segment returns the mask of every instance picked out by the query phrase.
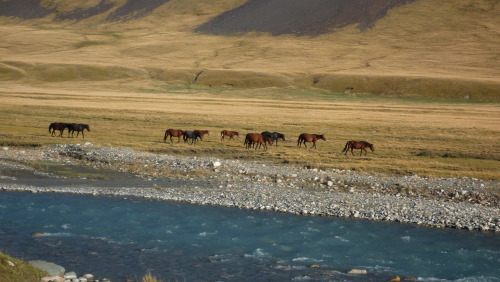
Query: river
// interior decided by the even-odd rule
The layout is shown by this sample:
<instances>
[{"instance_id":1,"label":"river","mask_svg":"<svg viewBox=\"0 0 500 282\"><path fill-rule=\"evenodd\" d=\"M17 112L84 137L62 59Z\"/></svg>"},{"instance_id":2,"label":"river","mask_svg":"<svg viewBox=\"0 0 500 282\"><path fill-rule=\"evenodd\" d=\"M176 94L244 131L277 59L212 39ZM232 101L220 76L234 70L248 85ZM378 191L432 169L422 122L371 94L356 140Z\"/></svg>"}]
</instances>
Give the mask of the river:
<instances>
[{"instance_id":1,"label":"river","mask_svg":"<svg viewBox=\"0 0 500 282\"><path fill-rule=\"evenodd\" d=\"M41 259L53 262L79 274L89 273L115 281L138 280L148 271L164 281L309 281L377 281L389 279L397 275L403 278L416 278L423 281L500 281L500 234L486 232L433 228L416 225L329 217L307 216L199 205L167 201L156 201L136 198L104 197L50 193L0 192L0 249L11 256L27 260ZM352 275L345 273L353 268L367 270L368 275ZM40 237L31 236L35 232L45 233Z\"/></svg>"}]
</instances>

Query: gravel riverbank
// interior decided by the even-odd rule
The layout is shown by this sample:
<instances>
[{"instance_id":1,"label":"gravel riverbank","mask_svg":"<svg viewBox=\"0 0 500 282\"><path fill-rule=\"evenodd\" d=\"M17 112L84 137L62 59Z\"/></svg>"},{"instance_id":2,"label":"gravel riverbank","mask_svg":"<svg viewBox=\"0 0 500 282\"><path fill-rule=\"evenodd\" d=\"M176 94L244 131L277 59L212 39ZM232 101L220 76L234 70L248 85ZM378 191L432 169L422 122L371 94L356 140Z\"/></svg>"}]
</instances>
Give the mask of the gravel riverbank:
<instances>
[{"instance_id":1,"label":"gravel riverbank","mask_svg":"<svg viewBox=\"0 0 500 282\"><path fill-rule=\"evenodd\" d=\"M29 149L4 147L0 152L0 190L23 190L35 192L54 192L102 195L126 195L210 205L230 206L249 209L258 209L301 214L359 218L421 224L438 227L464 228L472 230L500 231L500 182L496 180L489 181L467 178L440 178L432 179L415 176L387 177L370 175L348 170L322 170L271 164L266 162L222 159L206 157L181 157L156 154L123 148L101 147L87 143L83 145L58 145ZM63 165L79 166L84 165L104 175L100 180L90 180L83 177L72 179L39 169L33 163L54 162ZM123 181L106 181L106 172L122 173L128 177ZM37 186L36 177L53 180Z\"/></svg>"}]
</instances>

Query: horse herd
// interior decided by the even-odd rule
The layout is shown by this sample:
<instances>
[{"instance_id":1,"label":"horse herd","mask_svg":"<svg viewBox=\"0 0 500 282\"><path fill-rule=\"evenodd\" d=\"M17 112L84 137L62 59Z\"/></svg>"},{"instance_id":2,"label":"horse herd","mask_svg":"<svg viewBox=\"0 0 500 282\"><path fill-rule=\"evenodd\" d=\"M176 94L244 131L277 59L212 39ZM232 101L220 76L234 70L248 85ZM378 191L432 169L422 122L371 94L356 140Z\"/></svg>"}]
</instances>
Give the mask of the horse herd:
<instances>
[{"instance_id":1,"label":"horse herd","mask_svg":"<svg viewBox=\"0 0 500 282\"><path fill-rule=\"evenodd\" d=\"M267 145L271 145L275 144L277 147L279 140L285 141L285 135L278 132L273 132L266 131L259 133L247 133L245 137L244 144L247 149L254 148L255 150L262 147L267 150ZM168 137L173 144L173 137L177 138L177 143L179 143L182 138L185 143L192 144L196 143L198 140L203 141L203 137L210 134L208 130L198 130L186 131L179 129L166 129L163 140L165 143ZM373 152L375 149L373 144L365 141L357 141L351 140L346 143L343 151L346 155L349 149L354 156L353 150L357 149L361 150L360 156L364 151L367 156L367 147ZM316 148L316 143L318 140L322 140L326 141L326 137L322 134L315 134L301 133L297 140L297 146L300 147L303 145L307 148L306 143L313 143L312 148ZM234 141L234 137L240 137L240 133L236 131L224 130L220 132L222 143L227 138Z\"/></svg>"},{"instance_id":2,"label":"horse herd","mask_svg":"<svg viewBox=\"0 0 500 282\"><path fill-rule=\"evenodd\" d=\"M262 147L267 150L267 145L273 145L278 146L278 140L286 141L284 133L264 131L260 133L248 133L245 137L244 144L247 149L254 148L255 150ZM168 137L173 144L173 138L177 138L177 143L179 143L182 137L184 142L192 145L199 140L202 141L204 136L209 134L209 130L198 130L186 131L178 129L166 129L163 140L165 143ZM74 137L74 132L77 131L77 139L81 131L83 139L84 137L84 130L90 131L89 125L85 124L72 123L54 122L49 125L49 132L52 136L56 136L56 131L60 132L58 136L62 137L64 130L68 129L68 137ZM374 145L365 141L348 141L345 146L342 152L348 153L349 149L354 156L353 150L357 149L361 150L360 154L361 156L364 150L366 156L368 147L373 153L374 149ZM326 141L326 137L322 134L315 134L301 133L297 140L297 147L301 147L303 144L306 149L307 147L306 143L313 143L312 148L316 148L316 143L318 140L322 140ZM227 138L234 141L234 137L240 137L237 131L224 130L220 132L222 143Z\"/></svg>"},{"instance_id":3,"label":"horse herd","mask_svg":"<svg viewBox=\"0 0 500 282\"><path fill-rule=\"evenodd\" d=\"M85 124L70 123L54 122L49 125L49 133L51 133L51 136L55 136L55 131L59 131L61 133L57 136L61 137L65 129L69 130L68 131L68 137L69 139L71 133L71 138L72 136L73 138L75 130L77 133L77 137L76 135L77 139L81 131L83 139L84 137L84 130L87 129L90 133L90 130L89 125Z\"/></svg>"}]
</instances>

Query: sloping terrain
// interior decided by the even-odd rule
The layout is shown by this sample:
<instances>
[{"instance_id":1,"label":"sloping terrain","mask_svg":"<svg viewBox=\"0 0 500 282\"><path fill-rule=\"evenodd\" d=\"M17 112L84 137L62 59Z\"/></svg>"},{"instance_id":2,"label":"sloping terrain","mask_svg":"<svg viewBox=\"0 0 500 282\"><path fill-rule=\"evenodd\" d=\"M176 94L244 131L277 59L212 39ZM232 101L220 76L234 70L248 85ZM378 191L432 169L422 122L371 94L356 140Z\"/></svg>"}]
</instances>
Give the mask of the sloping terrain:
<instances>
[{"instance_id":1,"label":"sloping terrain","mask_svg":"<svg viewBox=\"0 0 500 282\"><path fill-rule=\"evenodd\" d=\"M199 27L195 30L215 34L226 34L256 31L269 33L273 35L293 34L301 36L305 35L314 36L330 32L335 28L340 28L357 23L361 30L374 26L375 21L385 16L389 9L415 1L413 0L309 0L252 0L235 9L225 12Z\"/></svg>"},{"instance_id":2,"label":"sloping terrain","mask_svg":"<svg viewBox=\"0 0 500 282\"><path fill-rule=\"evenodd\" d=\"M417 96L463 100L496 101L500 100L500 68L498 64L500 52L499 0L454 0L443 2L428 0L354 0L350 1L330 0L251 0L141 0L2 0L0 4L0 80L17 85L29 85L43 83L67 83L108 81L107 87L121 88L124 80L135 80L138 88L156 88L165 84L187 85L196 84L214 87L245 88L274 87L319 88L336 92L361 93L396 96Z\"/></svg>"}]
</instances>

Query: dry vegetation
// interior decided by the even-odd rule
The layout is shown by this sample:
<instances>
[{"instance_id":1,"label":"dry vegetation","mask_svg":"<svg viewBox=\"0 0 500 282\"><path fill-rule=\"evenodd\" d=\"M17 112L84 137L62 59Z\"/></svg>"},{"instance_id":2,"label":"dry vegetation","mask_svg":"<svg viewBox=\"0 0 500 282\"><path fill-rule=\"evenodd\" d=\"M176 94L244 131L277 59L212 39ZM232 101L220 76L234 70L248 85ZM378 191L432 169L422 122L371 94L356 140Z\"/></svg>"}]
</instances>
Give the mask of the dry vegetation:
<instances>
[{"instance_id":1,"label":"dry vegetation","mask_svg":"<svg viewBox=\"0 0 500 282\"><path fill-rule=\"evenodd\" d=\"M255 90L215 90L211 88L166 88L162 91L131 91L134 84L128 85L124 82L123 88L105 91L97 90L98 86L89 84L38 88L30 87L1 90L0 95L2 102L0 109L0 142L5 145L30 145L91 142L95 144L109 146L123 146L160 153L193 156L211 155L223 158L266 159L279 163L326 168L356 169L373 173L431 176L459 177L464 176L498 180L499 146L497 142L500 129L500 118L497 104L471 104L422 101L403 101L365 96L356 96L320 91L289 90L273 88ZM267 150L246 150L243 145L243 139L221 142L219 133L224 129L238 130L242 134L267 130L283 132L288 141ZM179 143L163 143L163 134L166 128L178 128L187 130L206 129L212 133L204 141L194 145ZM52 137L48 132L48 125L55 121L89 123L91 130L84 139ZM377 151L362 157L341 154L345 142L352 139L368 140L376 145ZM315 149L296 148L297 136L302 132L326 134L327 142L320 141Z\"/></svg>"},{"instance_id":2,"label":"dry vegetation","mask_svg":"<svg viewBox=\"0 0 500 282\"><path fill-rule=\"evenodd\" d=\"M143 81L145 86L159 82L188 85L199 71L203 71L195 84L217 87L249 88L272 87L316 88L342 92L347 88L353 88L353 92L397 96L410 96L479 101L498 101L500 89L499 49L498 0L454 0L443 3L430 0L421 0L390 10L387 16L377 22L374 28L360 32L356 26L349 26L332 33L315 37L273 36L258 33L230 36L217 36L192 33L193 29L222 12L242 4L244 0L234 1L212 0L208 1L172 0L143 18L128 22L102 22L104 16L97 16L81 21L51 22L54 15L42 19L22 21L14 18L0 18L0 80L14 80L23 84L36 84L48 81L52 82L98 80L107 80L117 78L131 78ZM83 1L64 1L66 9L81 6Z\"/></svg>"},{"instance_id":3,"label":"dry vegetation","mask_svg":"<svg viewBox=\"0 0 500 282\"><path fill-rule=\"evenodd\" d=\"M161 153L189 155L210 155L227 158L266 159L287 164L362 170L377 173L431 176L473 177L498 180L500 118L498 103L500 91L498 1L486 0L473 1L461 0L446 1L422 0L392 10L371 29L360 32L354 25L317 37L273 36L256 33L223 37L193 33L194 28L224 11L241 5L244 1L206 0L172 0L144 18L128 22L102 22L103 15L80 21L53 22L51 17L33 20L0 17L0 99L0 142L5 145L34 145L70 142L79 144L82 140L49 137L48 124L55 121L88 123L92 127L85 140L99 145L124 146ZM244 150L243 141L221 143L218 134L223 128L242 132L279 131L285 133L289 141L265 151ZM193 145L162 143L163 133L166 128L208 129L212 134L205 142ZM366 157L345 156L340 153L346 140L362 139L376 144L377 152ZM317 151L296 147L296 137L303 132L327 134L328 142L319 142ZM78 7L85 1L65 1L67 9ZM393 97L424 97L429 100L394 100ZM355 94L343 94L344 90L352 87ZM472 101L494 101L481 104Z\"/></svg>"}]
</instances>

